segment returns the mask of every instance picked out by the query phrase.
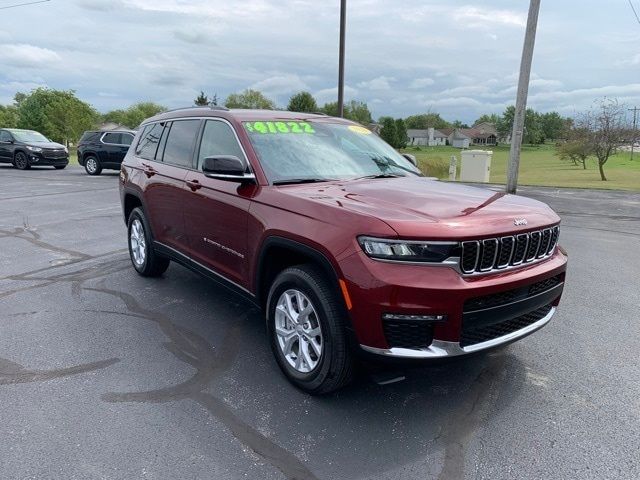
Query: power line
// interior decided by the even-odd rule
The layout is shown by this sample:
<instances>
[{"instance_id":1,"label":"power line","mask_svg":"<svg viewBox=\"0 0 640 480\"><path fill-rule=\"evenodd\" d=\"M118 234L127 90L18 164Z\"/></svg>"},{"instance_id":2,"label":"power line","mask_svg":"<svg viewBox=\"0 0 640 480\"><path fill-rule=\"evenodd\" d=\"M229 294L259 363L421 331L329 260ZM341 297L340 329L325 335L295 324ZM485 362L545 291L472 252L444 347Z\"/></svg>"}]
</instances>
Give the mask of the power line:
<instances>
[{"instance_id":1,"label":"power line","mask_svg":"<svg viewBox=\"0 0 640 480\"><path fill-rule=\"evenodd\" d=\"M0 7L0 10L8 9L17 7L30 5L44 3L51 1L49 0L37 0L39 1L34 1L21 3L7 6L4 6Z\"/></svg>"},{"instance_id":2,"label":"power line","mask_svg":"<svg viewBox=\"0 0 640 480\"><path fill-rule=\"evenodd\" d=\"M628 2L631 8L632 9L636 19L640 25L640 17L637 12L632 2L632 0L628 0Z\"/></svg>"}]
</instances>

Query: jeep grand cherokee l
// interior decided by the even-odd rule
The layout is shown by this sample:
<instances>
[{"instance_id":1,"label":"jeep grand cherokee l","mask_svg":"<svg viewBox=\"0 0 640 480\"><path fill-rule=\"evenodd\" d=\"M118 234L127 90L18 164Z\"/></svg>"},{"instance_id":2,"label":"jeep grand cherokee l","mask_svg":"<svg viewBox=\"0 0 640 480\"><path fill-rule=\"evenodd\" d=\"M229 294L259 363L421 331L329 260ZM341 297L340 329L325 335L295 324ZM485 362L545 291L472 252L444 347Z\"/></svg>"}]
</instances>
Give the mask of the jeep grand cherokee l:
<instances>
[{"instance_id":1,"label":"jeep grand cherokee l","mask_svg":"<svg viewBox=\"0 0 640 480\"><path fill-rule=\"evenodd\" d=\"M31 168L31 166L52 166L56 169L63 169L68 165L69 161L68 149L63 145L51 141L41 134L35 131L30 130L12 129L0 129L0 163L10 163L20 170L26 170Z\"/></svg>"},{"instance_id":2,"label":"jeep grand cherokee l","mask_svg":"<svg viewBox=\"0 0 640 480\"><path fill-rule=\"evenodd\" d=\"M83 166L88 174L93 176L100 175L103 169L120 170L121 164L132 142L135 135L135 131L127 130L115 130L111 131L88 131L84 133L78 144L78 163Z\"/></svg>"},{"instance_id":3,"label":"jeep grand cherokee l","mask_svg":"<svg viewBox=\"0 0 640 480\"><path fill-rule=\"evenodd\" d=\"M161 276L172 259L242 294L264 309L270 343L279 367L293 384L311 393L324 393L340 388L350 380L355 355L427 360L468 354L511 342L544 326L554 314L563 290L567 258L557 245L560 219L548 206L535 200L424 178L414 164L362 126L340 118L289 112L190 108L164 113L144 121L123 163L120 175L120 190L132 266L143 276Z\"/></svg>"}]
</instances>

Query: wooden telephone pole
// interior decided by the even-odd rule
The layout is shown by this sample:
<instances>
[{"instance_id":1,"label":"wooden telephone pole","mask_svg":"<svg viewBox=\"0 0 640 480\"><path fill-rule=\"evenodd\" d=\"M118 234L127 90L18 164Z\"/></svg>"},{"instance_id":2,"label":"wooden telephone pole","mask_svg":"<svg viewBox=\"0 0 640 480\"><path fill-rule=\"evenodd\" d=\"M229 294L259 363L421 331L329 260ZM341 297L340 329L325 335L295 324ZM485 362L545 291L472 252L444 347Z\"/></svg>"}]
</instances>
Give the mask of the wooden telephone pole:
<instances>
[{"instance_id":1,"label":"wooden telephone pole","mask_svg":"<svg viewBox=\"0 0 640 480\"><path fill-rule=\"evenodd\" d=\"M511 194L515 194L517 187L521 145L522 144L527 100L530 75L540 2L540 0L531 0L530 5L526 29L519 76L513 128L512 132L506 191Z\"/></svg>"},{"instance_id":2,"label":"wooden telephone pole","mask_svg":"<svg viewBox=\"0 0 640 480\"><path fill-rule=\"evenodd\" d=\"M338 97L338 113L340 117L344 117L344 79L345 57L345 47L346 25L346 0L341 0L340 23L339 57L339 74Z\"/></svg>"}]
</instances>

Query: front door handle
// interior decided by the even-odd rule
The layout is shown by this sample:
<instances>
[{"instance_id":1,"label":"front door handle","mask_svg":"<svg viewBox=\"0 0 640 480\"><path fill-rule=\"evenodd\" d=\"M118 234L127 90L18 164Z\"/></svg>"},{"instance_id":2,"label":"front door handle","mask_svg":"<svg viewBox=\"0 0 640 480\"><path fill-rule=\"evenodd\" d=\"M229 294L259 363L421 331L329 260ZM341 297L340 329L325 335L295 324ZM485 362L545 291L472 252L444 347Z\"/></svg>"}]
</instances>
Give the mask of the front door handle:
<instances>
[{"instance_id":1,"label":"front door handle","mask_svg":"<svg viewBox=\"0 0 640 480\"><path fill-rule=\"evenodd\" d=\"M157 174L157 171L150 165L142 163L143 171L148 178L152 177L153 175Z\"/></svg>"},{"instance_id":2,"label":"front door handle","mask_svg":"<svg viewBox=\"0 0 640 480\"><path fill-rule=\"evenodd\" d=\"M197 190L201 188L202 188L202 186L198 180L188 180L185 182L190 189L195 192Z\"/></svg>"}]
</instances>

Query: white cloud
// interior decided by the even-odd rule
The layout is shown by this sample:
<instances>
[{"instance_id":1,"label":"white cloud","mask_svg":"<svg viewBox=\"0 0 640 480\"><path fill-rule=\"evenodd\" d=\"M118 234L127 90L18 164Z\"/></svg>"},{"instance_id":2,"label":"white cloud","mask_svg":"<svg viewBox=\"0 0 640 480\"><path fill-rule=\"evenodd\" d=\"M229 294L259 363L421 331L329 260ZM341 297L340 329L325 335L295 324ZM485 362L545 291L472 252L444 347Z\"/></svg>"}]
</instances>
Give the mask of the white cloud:
<instances>
[{"instance_id":1,"label":"white cloud","mask_svg":"<svg viewBox=\"0 0 640 480\"><path fill-rule=\"evenodd\" d=\"M457 22L461 23L463 27L487 28L496 25L500 25L514 27L526 27L526 14L509 10L505 10L493 9L485 7L464 6L458 8L453 11L453 19Z\"/></svg>"},{"instance_id":2,"label":"white cloud","mask_svg":"<svg viewBox=\"0 0 640 480\"><path fill-rule=\"evenodd\" d=\"M60 62L61 58L55 51L45 48L43 48L28 44L5 44L0 46L0 62L6 66L27 68L48 66Z\"/></svg>"},{"instance_id":3,"label":"white cloud","mask_svg":"<svg viewBox=\"0 0 640 480\"><path fill-rule=\"evenodd\" d=\"M391 88L390 82L396 80L392 77L381 76L371 80L358 83L357 87L362 89L375 90L379 91L382 90L390 90Z\"/></svg>"},{"instance_id":4,"label":"white cloud","mask_svg":"<svg viewBox=\"0 0 640 480\"><path fill-rule=\"evenodd\" d=\"M268 95L279 95L286 94L290 95L300 91L307 91L311 88L297 75L291 74L284 74L280 75L275 75L254 83L248 88L261 91Z\"/></svg>"},{"instance_id":5,"label":"white cloud","mask_svg":"<svg viewBox=\"0 0 640 480\"><path fill-rule=\"evenodd\" d=\"M412 81L409 86L409 88L414 89L421 89L432 85L436 82L431 78L427 77L423 78L417 78L413 80ZM447 75L442 72L438 72L438 74L442 74Z\"/></svg>"}]
</instances>

